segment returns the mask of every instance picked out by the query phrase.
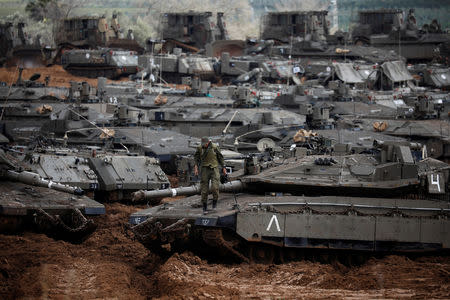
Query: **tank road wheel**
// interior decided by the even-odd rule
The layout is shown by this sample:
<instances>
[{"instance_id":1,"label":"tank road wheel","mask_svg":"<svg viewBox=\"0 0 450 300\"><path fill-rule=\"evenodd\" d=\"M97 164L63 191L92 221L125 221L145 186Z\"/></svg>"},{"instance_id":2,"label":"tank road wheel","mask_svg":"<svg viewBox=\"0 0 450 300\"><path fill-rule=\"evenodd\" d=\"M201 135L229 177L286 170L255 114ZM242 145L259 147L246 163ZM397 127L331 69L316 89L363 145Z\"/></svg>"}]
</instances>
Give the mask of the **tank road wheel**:
<instances>
[{"instance_id":1,"label":"tank road wheel","mask_svg":"<svg viewBox=\"0 0 450 300\"><path fill-rule=\"evenodd\" d=\"M300 261L304 259L304 251L301 250L303 249L293 248L282 248L281 251L280 261L283 263L288 263L294 261Z\"/></svg>"},{"instance_id":2,"label":"tank road wheel","mask_svg":"<svg viewBox=\"0 0 450 300\"><path fill-rule=\"evenodd\" d=\"M252 243L249 250L250 252L250 260L255 263L260 263L269 264L273 263L275 256L275 250L274 246L265 244Z\"/></svg>"}]
</instances>

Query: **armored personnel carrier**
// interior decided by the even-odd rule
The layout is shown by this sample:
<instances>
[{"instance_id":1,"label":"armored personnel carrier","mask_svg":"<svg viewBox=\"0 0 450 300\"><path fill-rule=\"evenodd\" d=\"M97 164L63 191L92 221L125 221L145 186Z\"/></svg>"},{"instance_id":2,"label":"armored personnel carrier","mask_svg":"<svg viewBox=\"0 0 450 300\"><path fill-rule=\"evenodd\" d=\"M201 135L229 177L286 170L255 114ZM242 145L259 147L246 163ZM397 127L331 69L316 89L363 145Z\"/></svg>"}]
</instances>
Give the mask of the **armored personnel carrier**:
<instances>
[{"instance_id":1,"label":"armored personnel carrier","mask_svg":"<svg viewBox=\"0 0 450 300\"><path fill-rule=\"evenodd\" d=\"M104 48L97 50L74 50L66 51L62 54L61 63L64 69L77 76L83 76L93 78L104 77L113 79L123 75L137 74L138 70L138 57L136 52L132 51L128 51L114 50L110 48Z\"/></svg>"},{"instance_id":2,"label":"armored personnel carrier","mask_svg":"<svg viewBox=\"0 0 450 300\"><path fill-rule=\"evenodd\" d=\"M229 194L221 194L217 208L201 216L199 196L195 196L144 210L131 215L130 220L135 234L142 243L156 251L162 251L161 245L169 245L173 252L188 246L201 252L208 246L215 248L218 253L246 261L252 260L270 263L277 259L283 260L306 255L319 255L319 259L327 260L342 255L348 259L353 254L370 255L375 253L448 251L450 244L448 237L450 224L447 220L450 207L448 203L449 189L449 168L447 164L431 159L427 159L417 163L412 158L410 147L397 142L380 144L381 151L377 164L373 155L313 156L303 158L261 171L261 166L252 158L246 160L245 175L236 181L231 181L220 186L221 191ZM190 186L166 191L136 192L135 197L143 197L199 194L199 186Z\"/></svg>"},{"instance_id":3,"label":"armored personnel carrier","mask_svg":"<svg viewBox=\"0 0 450 300\"><path fill-rule=\"evenodd\" d=\"M420 29L418 28L414 14L414 10L412 8L404 20L402 9L382 9L380 10L359 11L359 20L355 28L352 33L353 42L358 45L369 45L377 48L396 51L400 55L412 62L423 61L430 61L436 58L437 51L442 45L450 42L450 35L442 30L437 20L433 20L431 24L426 24Z\"/></svg>"}]
</instances>

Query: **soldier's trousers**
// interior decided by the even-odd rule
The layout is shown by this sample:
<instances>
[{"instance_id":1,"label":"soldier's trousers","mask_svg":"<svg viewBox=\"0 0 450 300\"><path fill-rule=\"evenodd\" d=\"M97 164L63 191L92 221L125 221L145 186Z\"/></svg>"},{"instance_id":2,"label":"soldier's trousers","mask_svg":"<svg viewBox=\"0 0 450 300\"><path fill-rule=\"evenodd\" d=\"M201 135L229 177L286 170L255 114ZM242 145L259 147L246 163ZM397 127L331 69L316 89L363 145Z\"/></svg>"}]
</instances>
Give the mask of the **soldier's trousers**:
<instances>
[{"instance_id":1,"label":"soldier's trousers","mask_svg":"<svg viewBox=\"0 0 450 300\"><path fill-rule=\"evenodd\" d=\"M209 192L209 183L211 180L211 192L213 196L213 200L218 200L219 192L219 180L220 182L219 168L202 167L201 170L201 197L202 203L207 203L207 200Z\"/></svg>"}]
</instances>

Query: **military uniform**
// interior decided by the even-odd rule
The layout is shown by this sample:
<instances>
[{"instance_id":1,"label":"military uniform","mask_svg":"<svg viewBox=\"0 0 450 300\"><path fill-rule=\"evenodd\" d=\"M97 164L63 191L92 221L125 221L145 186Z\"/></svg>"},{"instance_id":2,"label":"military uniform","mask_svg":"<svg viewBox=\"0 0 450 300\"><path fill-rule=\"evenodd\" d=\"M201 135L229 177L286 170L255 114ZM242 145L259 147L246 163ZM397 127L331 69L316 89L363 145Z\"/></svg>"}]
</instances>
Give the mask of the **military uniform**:
<instances>
[{"instance_id":1,"label":"military uniform","mask_svg":"<svg viewBox=\"0 0 450 300\"><path fill-rule=\"evenodd\" d=\"M224 167L224 160L222 155L218 146L210 141L205 149L203 142L198 148L194 156L196 163L200 170L201 180L200 184L201 186L201 198L204 209L206 211L207 204L207 200L209 192L209 181L211 181L211 192L213 196L213 208L217 202L219 194L219 185L220 181L219 166Z\"/></svg>"}]
</instances>

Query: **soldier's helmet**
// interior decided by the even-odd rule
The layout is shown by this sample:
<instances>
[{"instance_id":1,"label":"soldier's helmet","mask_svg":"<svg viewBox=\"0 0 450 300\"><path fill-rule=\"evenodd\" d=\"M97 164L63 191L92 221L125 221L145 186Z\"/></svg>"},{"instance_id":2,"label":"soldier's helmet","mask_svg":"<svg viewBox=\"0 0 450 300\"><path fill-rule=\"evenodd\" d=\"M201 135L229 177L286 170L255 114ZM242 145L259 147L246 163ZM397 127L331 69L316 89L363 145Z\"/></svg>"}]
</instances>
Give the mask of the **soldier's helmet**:
<instances>
[{"instance_id":1,"label":"soldier's helmet","mask_svg":"<svg viewBox=\"0 0 450 300\"><path fill-rule=\"evenodd\" d=\"M204 136L204 137L201 138L201 144L202 146L206 144L210 141L209 137Z\"/></svg>"}]
</instances>

